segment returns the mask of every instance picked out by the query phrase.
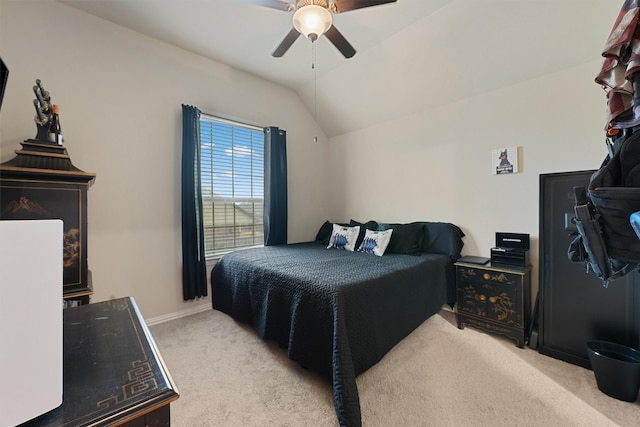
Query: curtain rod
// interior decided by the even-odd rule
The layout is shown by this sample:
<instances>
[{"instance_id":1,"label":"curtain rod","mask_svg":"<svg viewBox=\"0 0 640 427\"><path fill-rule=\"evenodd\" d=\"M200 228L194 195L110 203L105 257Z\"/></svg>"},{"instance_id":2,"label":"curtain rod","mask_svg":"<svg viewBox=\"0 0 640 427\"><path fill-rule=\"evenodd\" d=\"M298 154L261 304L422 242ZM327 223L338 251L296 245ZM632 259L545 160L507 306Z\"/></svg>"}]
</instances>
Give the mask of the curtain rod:
<instances>
[{"instance_id":1,"label":"curtain rod","mask_svg":"<svg viewBox=\"0 0 640 427\"><path fill-rule=\"evenodd\" d=\"M254 130L259 131L263 131L265 127L262 127L242 122L235 120L224 118L210 114L201 112L201 116L221 122L228 124L233 125L244 127Z\"/></svg>"}]
</instances>

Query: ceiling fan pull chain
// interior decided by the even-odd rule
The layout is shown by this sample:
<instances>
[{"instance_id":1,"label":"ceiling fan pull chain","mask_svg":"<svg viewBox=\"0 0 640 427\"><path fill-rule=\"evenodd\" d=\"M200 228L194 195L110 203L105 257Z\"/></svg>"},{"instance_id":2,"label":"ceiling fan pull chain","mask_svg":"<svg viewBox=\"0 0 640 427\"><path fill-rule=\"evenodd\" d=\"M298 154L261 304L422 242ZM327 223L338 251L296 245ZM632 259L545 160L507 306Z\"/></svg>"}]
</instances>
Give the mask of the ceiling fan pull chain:
<instances>
[{"instance_id":1,"label":"ceiling fan pull chain","mask_svg":"<svg viewBox=\"0 0 640 427\"><path fill-rule=\"evenodd\" d=\"M316 51L315 42L312 42L312 66L314 82L314 112L315 132L314 141L316 144L318 140L317 133L318 128L317 117L317 80L316 57Z\"/></svg>"}]
</instances>

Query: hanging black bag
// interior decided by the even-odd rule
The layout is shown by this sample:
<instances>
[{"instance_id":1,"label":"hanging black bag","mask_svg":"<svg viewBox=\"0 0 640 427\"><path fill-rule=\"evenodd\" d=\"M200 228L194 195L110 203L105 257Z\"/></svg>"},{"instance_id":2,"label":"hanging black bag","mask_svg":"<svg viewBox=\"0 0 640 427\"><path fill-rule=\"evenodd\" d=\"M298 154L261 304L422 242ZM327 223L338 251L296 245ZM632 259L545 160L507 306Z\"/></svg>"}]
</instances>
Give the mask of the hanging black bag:
<instances>
[{"instance_id":1,"label":"hanging black bag","mask_svg":"<svg viewBox=\"0 0 640 427\"><path fill-rule=\"evenodd\" d=\"M607 156L599 170L594 173L586 190L582 187L575 187L576 204L575 211L578 234L569 247L568 256L572 261L585 264L587 270L592 270L606 285L613 279L621 277L634 270L640 263L640 241L629 220L631 214L640 210L640 132L629 131L619 137L614 145L613 154Z\"/></svg>"}]
</instances>

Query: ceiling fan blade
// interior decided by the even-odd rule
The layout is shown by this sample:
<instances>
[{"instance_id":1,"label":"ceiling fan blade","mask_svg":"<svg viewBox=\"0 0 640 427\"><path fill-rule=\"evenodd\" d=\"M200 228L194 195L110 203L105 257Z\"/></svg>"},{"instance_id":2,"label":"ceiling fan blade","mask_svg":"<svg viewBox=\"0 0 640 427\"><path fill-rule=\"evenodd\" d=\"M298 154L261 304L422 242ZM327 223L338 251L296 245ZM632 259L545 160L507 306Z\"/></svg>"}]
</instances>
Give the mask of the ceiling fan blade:
<instances>
[{"instance_id":1,"label":"ceiling fan blade","mask_svg":"<svg viewBox=\"0 0 640 427\"><path fill-rule=\"evenodd\" d=\"M355 55L356 51L352 46L346 39L337 29L333 24L329 29L325 34L325 35L338 50L342 53L345 58L350 58Z\"/></svg>"},{"instance_id":2,"label":"ceiling fan blade","mask_svg":"<svg viewBox=\"0 0 640 427\"><path fill-rule=\"evenodd\" d=\"M340 13L358 9L381 5L395 2L398 0L333 0L333 6L332 10L336 13Z\"/></svg>"},{"instance_id":3,"label":"ceiling fan blade","mask_svg":"<svg viewBox=\"0 0 640 427\"><path fill-rule=\"evenodd\" d=\"M254 4L265 7L286 11L290 11L295 9L295 4L282 0L243 0L244 2Z\"/></svg>"},{"instance_id":4,"label":"ceiling fan blade","mask_svg":"<svg viewBox=\"0 0 640 427\"><path fill-rule=\"evenodd\" d=\"M293 27L291 30L285 37L280 44L274 51L272 54L272 56L277 58L282 57L291 46L297 39L301 34Z\"/></svg>"}]
</instances>

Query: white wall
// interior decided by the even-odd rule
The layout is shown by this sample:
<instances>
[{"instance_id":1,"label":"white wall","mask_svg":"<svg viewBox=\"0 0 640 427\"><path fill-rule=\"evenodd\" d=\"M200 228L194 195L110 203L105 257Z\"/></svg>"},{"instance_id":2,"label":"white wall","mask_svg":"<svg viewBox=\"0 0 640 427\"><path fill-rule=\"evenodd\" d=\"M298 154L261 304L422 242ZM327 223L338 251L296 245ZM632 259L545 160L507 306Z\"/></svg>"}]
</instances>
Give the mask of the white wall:
<instances>
[{"instance_id":1,"label":"white wall","mask_svg":"<svg viewBox=\"0 0 640 427\"><path fill-rule=\"evenodd\" d=\"M544 173L597 169L606 154L603 131L605 99L602 90L592 81L599 69L600 61L586 64L441 107L330 139L332 163L338 163L331 177L333 191L342 197L335 205L341 209L334 215L341 220L353 217L362 221L372 219L389 222L404 222L423 220L452 222L460 226L466 234L463 254L490 256L490 247L495 246L495 232L530 233L532 241L531 256L534 267L532 280L534 298L538 283L539 174ZM520 173L511 175L492 175L492 149L520 146Z\"/></svg>"},{"instance_id":2,"label":"white wall","mask_svg":"<svg viewBox=\"0 0 640 427\"><path fill-rule=\"evenodd\" d=\"M195 105L205 112L238 119L261 126L274 125L287 130L289 189L289 241L312 240L319 226L329 215L328 192L324 183L316 178L324 175L326 151L325 136L319 135L319 143L312 142L316 127L312 117L294 92L217 62L208 60L51 1L0 0L0 55L11 70L7 90L0 114L0 162L11 159L20 142L35 135L32 85L39 78L61 109L61 119L66 147L73 163L82 170L97 173L97 178L88 193L88 260L95 292L93 302L130 295L135 297L145 318L156 318L210 304L210 297L187 303L182 301L181 279L180 181L181 103Z\"/></svg>"}]
</instances>

